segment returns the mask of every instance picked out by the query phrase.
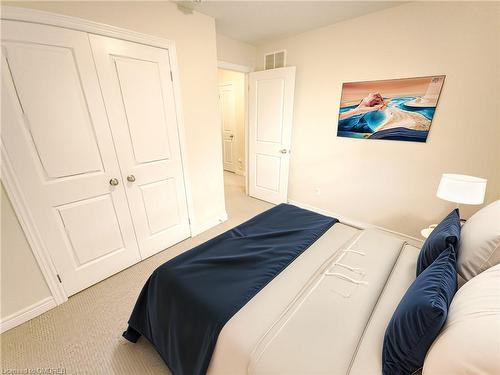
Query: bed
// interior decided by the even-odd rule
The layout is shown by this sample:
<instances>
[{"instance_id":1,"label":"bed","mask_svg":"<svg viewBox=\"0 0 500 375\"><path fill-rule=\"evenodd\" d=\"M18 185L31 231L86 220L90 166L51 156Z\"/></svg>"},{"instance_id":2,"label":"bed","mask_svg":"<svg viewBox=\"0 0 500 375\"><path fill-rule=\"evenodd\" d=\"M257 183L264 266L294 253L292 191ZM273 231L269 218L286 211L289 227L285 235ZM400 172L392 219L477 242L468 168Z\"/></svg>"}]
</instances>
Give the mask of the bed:
<instances>
[{"instance_id":1,"label":"bed","mask_svg":"<svg viewBox=\"0 0 500 375\"><path fill-rule=\"evenodd\" d=\"M498 324L500 320L500 228L499 223L500 201L496 201L480 210L460 228L460 217L456 209L443 219L420 249L420 244L379 229L360 229L339 222L335 219L289 205L279 205L160 266L151 276L140 295L124 336L134 343L141 334L150 340L175 375L192 374L343 374L420 373L451 373L464 375L471 373L495 374L500 372ZM386 356L392 327L397 327L395 346L397 353L413 355L424 347L422 338L429 334L429 324L440 323L423 353L421 361L410 370L403 370L409 362L402 357L394 371L387 366L394 364ZM431 250L441 244L442 248L434 260L416 275ZM456 294L457 268L461 287ZM409 343L416 343L405 352L401 349ZM431 311L431 321L421 311ZM443 306L437 298L447 298ZM412 332L405 325L417 326Z\"/></svg>"},{"instance_id":2,"label":"bed","mask_svg":"<svg viewBox=\"0 0 500 375\"><path fill-rule=\"evenodd\" d=\"M220 333L208 372L214 374L382 374L381 353L385 328L402 296L415 278L415 269L419 248L412 246L399 237L377 229L360 230L338 222L248 303L228 322Z\"/></svg>"},{"instance_id":3,"label":"bed","mask_svg":"<svg viewBox=\"0 0 500 375\"><path fill-rule=\"evenodd\" d=\"M316 237L286 266L238 309L220 328L202 336L203 341L212 334L214 346L207 351L209 355L205 367L178 366L178 362L189 362L193 357L181 358L183 349L198 351L175 341L218 320L214 319L199 325L196 316L191 317L184 333L177 332L180 312L175 312L176 318L163 325L164 318L167 314L163 308L150 308L159 295L170 294L162 287L151 290L151 284L158 285L158 279L150 279L141 293L124 336L131 341L136 341L141 334L151 341L175 375L195 373L222 374L356 374L381 373L381 351L385 327L400 299L415 277L415 265L419 249L406 243L404 239L384 231L375 229L360 229L334 221L320 228L321 235ZM304 214L314 223L326 217L302 210L281 217L289 217ZM171 330L166 335L153 322L158 320L163 324L162 330ZM178 299L161 302L169 306L177 304ZM199 298L207 305L206 291ZM183 285L179 285L183 293L192 293ZM285 209L297 210L294 206L285 205ZM213 308L206 308L207 314L213 314ZM189 303L199 303L190 296ZM201 348L206 349L205 341Z\"/></svg>"}]
</instances>

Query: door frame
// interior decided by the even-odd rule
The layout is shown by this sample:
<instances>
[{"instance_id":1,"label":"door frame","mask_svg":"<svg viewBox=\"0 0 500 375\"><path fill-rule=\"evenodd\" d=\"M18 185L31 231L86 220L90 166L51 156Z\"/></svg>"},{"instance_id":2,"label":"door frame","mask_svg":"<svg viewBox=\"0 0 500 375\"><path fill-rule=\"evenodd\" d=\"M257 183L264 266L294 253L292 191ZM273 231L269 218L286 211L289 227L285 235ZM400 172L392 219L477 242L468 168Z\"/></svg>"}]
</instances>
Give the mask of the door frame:
<instances>
[{"instance_id":1,"label":"door frame","mask_svg":"<svg viewBox=\"0 0 500 375\"><path fill-rule=\"evenodd\" d=\"M249 89L248 80L248 73L255 71L254 67L236 64L228 62L222 60L218 60L217 65L218 69L228 70L243 73L244 75L244 104L245 108L244 117L244 130L245 138L244 142L245 166L245 171L244 175L245 181L245 194L248 195L248 98L248 93Z\"/></svg>"},{"instance_id":2,"label":"door frame","mask_svg":"<svg viewBox=\"0 0 500 375\"><path fill-rule=\"evenodd\" d=\"M192 219L194 217L192 191L189 176L185 130L182 107L179 75L175 42L170 40L80 18L25 8L2 6L1 20L20 21L58 27L99 35L106 36L168 50L171 67L175 105L182 167L191 236L194 235ZM35 258L53 296L55 301L58 305L67 301L68 297L57 277L57 272L49 253L43 243L30 214L25 200L21 192L20 185L16 178L2 141L0 146L1 176L3 184Z\"/></svg>"}]
</instances>

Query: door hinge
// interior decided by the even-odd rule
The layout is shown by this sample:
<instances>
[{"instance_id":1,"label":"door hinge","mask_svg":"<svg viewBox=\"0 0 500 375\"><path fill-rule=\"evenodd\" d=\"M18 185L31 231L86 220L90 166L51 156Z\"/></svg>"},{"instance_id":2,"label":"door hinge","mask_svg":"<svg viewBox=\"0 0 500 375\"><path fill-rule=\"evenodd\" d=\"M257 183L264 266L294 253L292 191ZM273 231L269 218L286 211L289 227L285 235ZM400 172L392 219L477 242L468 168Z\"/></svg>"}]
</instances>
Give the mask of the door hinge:
<instances>
[{"instance_id":1,"label":"door hinge","mask_svg":"<svg viewBox=\"0 0 500 375\"><path fill-rule=\"evenodd\" d=\"M61 278L59 274L56 275L60 283L62 283L62 282Z\"/></svg>"},{"instance_id":2,"label":"door hinge","mask_svg":"<svg viewBox=\"0 0 500 375\"><path fill-rule=\"evenodd\" d=\"M172 83L173 81L173 74L171 70L170 72L170 76Z\"/></svg>"}]
</instances>

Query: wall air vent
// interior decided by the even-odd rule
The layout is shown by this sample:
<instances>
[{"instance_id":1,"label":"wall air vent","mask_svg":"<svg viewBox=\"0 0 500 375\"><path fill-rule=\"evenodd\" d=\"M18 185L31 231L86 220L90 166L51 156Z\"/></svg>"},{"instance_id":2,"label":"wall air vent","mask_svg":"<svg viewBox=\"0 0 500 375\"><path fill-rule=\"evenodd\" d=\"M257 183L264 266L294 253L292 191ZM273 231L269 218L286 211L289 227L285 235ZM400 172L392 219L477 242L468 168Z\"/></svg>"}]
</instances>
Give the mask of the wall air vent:
<instances>
[{"instance_id":1,"label":"wall air vent","mask_svg":"<svg viewBox=\"0 0 500 375\"><path fill-rule=\"evenodd\" d=\"M265 70L279 68L284 67L286 63L286 52L287 51L283 50L282 51L278 51L270 53L265 55Z\"/></svg>"}]
</instances>

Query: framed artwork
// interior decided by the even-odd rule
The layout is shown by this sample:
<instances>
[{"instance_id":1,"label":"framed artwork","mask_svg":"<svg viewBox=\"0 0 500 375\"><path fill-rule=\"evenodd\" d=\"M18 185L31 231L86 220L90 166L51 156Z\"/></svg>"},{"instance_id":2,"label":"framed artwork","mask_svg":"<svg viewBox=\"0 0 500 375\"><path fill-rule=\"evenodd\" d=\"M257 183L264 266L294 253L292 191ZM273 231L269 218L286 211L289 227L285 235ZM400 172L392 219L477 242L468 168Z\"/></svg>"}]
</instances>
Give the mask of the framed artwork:
<instances>
[{"instance_id":1,"label":"framed artwork","mask_svg":"<svg viewBox=\"0 0 500 375\"><path fill-rule=\"evenodd\" d=\"M353 138L378 139L421 142L426 142L445 78L445 75L410 78L344 83L342 87L342 91L338 123L337 136Z\"/></svg>"}]
</instances>

